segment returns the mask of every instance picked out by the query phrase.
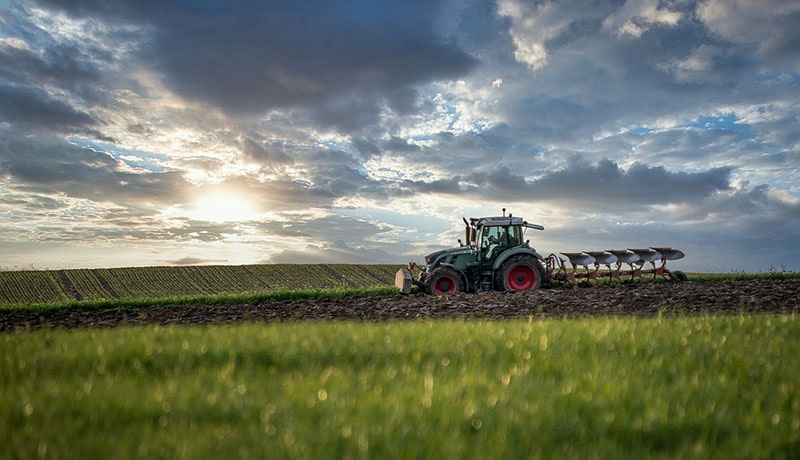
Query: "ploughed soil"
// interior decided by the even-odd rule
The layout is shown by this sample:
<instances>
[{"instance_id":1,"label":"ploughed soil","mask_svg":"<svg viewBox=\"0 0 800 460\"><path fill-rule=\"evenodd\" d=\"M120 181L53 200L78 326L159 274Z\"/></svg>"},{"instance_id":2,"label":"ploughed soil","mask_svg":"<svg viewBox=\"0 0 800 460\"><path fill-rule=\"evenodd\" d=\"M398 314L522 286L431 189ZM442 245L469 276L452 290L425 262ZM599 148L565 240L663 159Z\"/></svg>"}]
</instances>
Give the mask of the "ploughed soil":
<instances>
[{"instance_id":1,"label":"ploughed soil","mask_svg":"<svg viewBox=\"0 0 800 460\"><path fill-rule=\"evenodd\" d=\"M63 328L106 327L147 324L213 324L251 322L342 320L378 322L384 321L447 318L476 319L553 318L595 316L635 316L717 314L767 314L800 312L800 279L786 280L755 280L731 282L653 282L607 286L547 288L529 292L491 292L438 297L422 294L336 300L308 300L231 305L172 307L40 312L0 312L0 331L48 327Z\"/></svg>"}]
</instances>

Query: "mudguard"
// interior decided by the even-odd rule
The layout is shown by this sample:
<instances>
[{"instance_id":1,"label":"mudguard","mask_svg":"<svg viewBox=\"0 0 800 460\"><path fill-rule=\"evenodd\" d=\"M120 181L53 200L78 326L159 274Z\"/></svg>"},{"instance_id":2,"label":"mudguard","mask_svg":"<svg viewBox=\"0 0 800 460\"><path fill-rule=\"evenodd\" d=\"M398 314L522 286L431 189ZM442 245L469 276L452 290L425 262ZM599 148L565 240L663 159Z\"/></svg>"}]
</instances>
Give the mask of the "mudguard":
<instances>
[{"instance_id":1,"label":"mudguard","mask_svg":"<svg viewBox=\"0 0 800 460\"><path fill-rule=\"evenodd\" d=\"M544 259L538 252L528 247L522 246L512 248L505 251L496 259L493 265L493 270L498 270L503 263L509 258L516 255L523 254L529 255L533 257L538 261L543 261Z\"/></svg>"}]
</instances>

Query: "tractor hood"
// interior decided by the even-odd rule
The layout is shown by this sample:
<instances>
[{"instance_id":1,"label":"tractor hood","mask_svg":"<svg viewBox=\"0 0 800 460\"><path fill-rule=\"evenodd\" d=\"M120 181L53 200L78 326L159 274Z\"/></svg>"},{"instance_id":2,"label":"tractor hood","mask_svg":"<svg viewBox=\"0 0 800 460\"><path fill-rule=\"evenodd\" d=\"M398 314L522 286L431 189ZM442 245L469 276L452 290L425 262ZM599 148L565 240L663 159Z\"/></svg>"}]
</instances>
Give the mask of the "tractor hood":
<instances>
[{"instance_id":1,"label":"tractor hood","mask_svg":"<svg viewBox=\"0 0 800 460\"><path fill-rule=\"evenodd\" d=\"M425 262L427 266L429 266L438 259L444 256L456 256L466 254L470 254L473 250L469 247L457 247L438 251L428 254L425 258Z\"/></svg>"}]
</instances>

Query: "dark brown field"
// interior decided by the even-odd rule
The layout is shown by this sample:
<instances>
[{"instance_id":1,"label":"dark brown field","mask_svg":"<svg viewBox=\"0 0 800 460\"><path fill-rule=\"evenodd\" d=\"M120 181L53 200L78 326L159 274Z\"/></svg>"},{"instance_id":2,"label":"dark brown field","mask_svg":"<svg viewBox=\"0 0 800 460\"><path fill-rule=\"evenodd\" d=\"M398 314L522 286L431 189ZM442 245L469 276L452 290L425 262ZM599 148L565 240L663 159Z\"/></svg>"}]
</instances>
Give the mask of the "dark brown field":
<instances>
[{"instance_id":1,"label":"dark brown field","mask_svg":"<svg viewBox=\"0 0 800 460\"><path fill-rule=\"evenodd\" d=\"M101 310L72 312L52 312L44 314L20 313L0 313L0 330L5 331L44 327L59 328L112 327L123 325L164 324L215 324L249 322L309 321L329 320L378 321L447 318L476 319L506 319L536 317L556 318L613 315L639 316L643 317L660 315L797 313L800 309L800 280L751 280L734 282L662 283L658 282L630 285L543 289L532 292L465 294L447 297L420 295L361 298L326 301L295 301L232 305Z\"/></svg>"}]
</instances>

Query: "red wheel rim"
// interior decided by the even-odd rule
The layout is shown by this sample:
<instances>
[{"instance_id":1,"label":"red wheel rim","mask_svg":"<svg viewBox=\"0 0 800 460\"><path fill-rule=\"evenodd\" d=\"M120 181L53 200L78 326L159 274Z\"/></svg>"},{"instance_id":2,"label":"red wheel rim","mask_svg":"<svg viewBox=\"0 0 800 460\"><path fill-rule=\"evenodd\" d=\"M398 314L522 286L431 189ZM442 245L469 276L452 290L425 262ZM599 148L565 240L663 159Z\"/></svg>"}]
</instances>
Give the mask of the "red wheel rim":
<instances>
[{"instance_id":1,"label":"red wheel rim","mask_svg":"<svg viewBox=\"0 0 800 460\"><path fill-rule=\"evenodd\" d=\"M437 295L444 295L455 294L456 290L456 284L455 280L449 277L445 276L440 278L435 281L434 286L434 293Z\"/></svg>"},{"instance_id":2,"label":"red wheel rim","mask_svg":"<svg viewBox=\"0 0 800 460\"><path fill-rule=\"evenodd\" d=\"M537 275L534 269L526 265L518 265L511 268L507 275L506 281L507 285L510 290L529 290L535 288L537 280Z\"/></svg>"}]
</instances>

